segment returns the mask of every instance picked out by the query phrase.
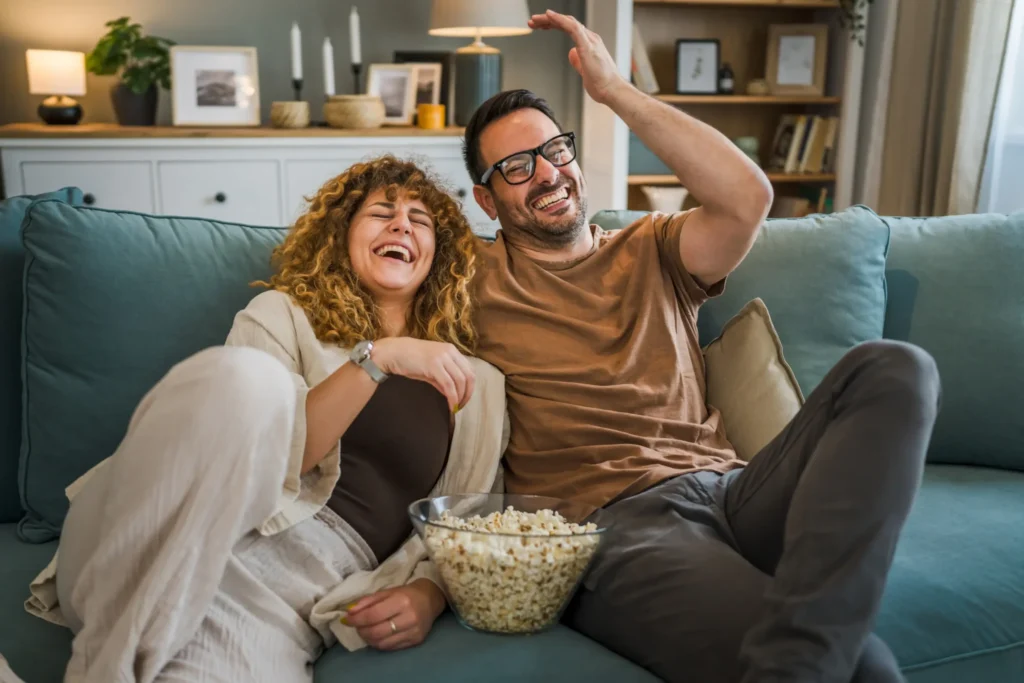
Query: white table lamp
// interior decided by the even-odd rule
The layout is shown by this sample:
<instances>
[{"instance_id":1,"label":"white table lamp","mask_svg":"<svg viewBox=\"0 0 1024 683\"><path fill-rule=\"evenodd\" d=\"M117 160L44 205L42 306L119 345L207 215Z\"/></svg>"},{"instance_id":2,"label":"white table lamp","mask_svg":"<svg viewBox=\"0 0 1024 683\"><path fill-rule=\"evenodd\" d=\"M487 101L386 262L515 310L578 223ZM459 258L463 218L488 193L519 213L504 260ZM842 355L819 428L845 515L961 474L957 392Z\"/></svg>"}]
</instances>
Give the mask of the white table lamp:
<instances>
[{"instance_id":1,"label":"white table lamp","mask_svg":"<svg viewBox=\"0 0 1024 683\"><path fill-rule=\"evenodd\" d=\"M28 49L26 55L30 94L47 96L37 110L44 123L55 125L75 125L81 120L83 112L78 102L70 96L83 96L86 92L85 56L83 52Z\"/></svg>"},{"instance_id":2,"label":"white table lamp","mask_svg":"<svg viewBox=\"0 0 1024 683\"><path fill-rule=\"evenodd\" d=\"M482 38L524 35L532 32L527 23L531 15L526 0L433 0L429 33L434 36L474 38L474 42L457 50L455 61L455 125L466 125L477 107L502 89L501 51L484 43Z\"/></svg>"}]
</instances>

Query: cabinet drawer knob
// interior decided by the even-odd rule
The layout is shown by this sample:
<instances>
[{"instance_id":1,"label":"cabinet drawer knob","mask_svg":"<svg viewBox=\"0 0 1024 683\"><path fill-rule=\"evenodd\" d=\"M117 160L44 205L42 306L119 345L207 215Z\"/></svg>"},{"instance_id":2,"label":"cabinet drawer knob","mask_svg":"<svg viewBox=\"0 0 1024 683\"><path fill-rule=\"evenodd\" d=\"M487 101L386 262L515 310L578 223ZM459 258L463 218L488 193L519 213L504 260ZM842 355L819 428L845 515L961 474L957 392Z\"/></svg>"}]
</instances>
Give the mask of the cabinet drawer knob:
<instances>
[{"instance_id":1,"label":"cabinet drawer knob","mask_svg":"<svg viewBox=\"0 0 1024 683\"><path fill-rule=\"evenodd\" d=\"M465 188L460 188L457 190L457 194L460 199L465 199L467 195L467 192Z\"/></svg>"},{"instance_id":2,"label":"cabinet drawer knob","mask_svg":"<svg viewBox=\"0 0 1024 683\"><path fill-rule=\"evenodd\" d=\"M83 202L87 205L91 206L95 204L96 200L95 196L91 193L86 193L83 197Z\"/></svg>"},{"instance_id":3,"label":"cabinet drawer knob","mask_svg":"<svg viewBox=\"0 0 1024 683\"><path fill-rule=\"evenodd\" d=\"M227 198L226 194L222 192L218 192L214 197L215 201L219 203L225 203Z\"/></svg>"}]
</instances>

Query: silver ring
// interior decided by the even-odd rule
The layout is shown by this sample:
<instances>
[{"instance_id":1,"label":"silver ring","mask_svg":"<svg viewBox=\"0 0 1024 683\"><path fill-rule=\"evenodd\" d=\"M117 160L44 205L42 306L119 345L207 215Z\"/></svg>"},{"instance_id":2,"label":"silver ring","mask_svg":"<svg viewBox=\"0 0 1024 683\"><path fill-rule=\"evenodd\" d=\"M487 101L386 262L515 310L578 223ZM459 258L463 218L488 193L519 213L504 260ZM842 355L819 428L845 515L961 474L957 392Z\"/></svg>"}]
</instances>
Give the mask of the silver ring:
<instances>
[{"instance_id":1,"label":"silver ring","mask_svg":"<svg viewBox=\"0 0 1024 683\"><path fill-rule=\"evenodd\" d=\"M389 622L392 634L396 634L398 631L398 629L393 619L389 619Z\"/></svg>"}]
</instances>

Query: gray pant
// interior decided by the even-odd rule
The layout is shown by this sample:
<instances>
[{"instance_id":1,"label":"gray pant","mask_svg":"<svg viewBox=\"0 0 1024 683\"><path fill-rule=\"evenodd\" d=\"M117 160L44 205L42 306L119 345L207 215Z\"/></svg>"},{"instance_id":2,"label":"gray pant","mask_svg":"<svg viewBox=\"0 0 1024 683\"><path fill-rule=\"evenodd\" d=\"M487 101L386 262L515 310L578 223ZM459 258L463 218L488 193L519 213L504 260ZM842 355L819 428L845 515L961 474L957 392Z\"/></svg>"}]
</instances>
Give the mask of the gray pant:
<instances>
[{"instance_id":1,"label":"gray pant","mask_svg":"<svg viewBox=\"0 0 1024 683\"><path fill-rule=\"evenodd\" d=\"M870 342L852 349L823 380L791 423L743 469L723 475L705 472L680 476L609 506L615 528L566 615L567 624L668 680L705 683L766 682L862 683L903 681L895 659L885 644L871 633L897 540L918 488L926 452L939 404L939 379L933 359L917 347L894 342Z\"/></svg>"}]
</instances>

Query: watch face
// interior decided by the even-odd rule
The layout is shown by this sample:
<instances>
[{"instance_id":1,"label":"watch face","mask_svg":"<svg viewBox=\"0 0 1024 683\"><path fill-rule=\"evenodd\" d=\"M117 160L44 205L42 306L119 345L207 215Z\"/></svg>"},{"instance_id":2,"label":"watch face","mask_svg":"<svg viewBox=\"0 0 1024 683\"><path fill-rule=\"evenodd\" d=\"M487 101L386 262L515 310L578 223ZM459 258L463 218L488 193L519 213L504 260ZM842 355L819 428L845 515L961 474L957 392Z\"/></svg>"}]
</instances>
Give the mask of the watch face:
<instances>
[{"instance_id":1,"label":"watch face","mask_svg":"<svg viewBox=\"0 0 1024 683\"><path fill-rule=\"evenodd\" d=\"M359 364L369 359L372 348L372 342L366 341L361 341L353 348L353 355Z\"/></svg>"}]
</instances>

